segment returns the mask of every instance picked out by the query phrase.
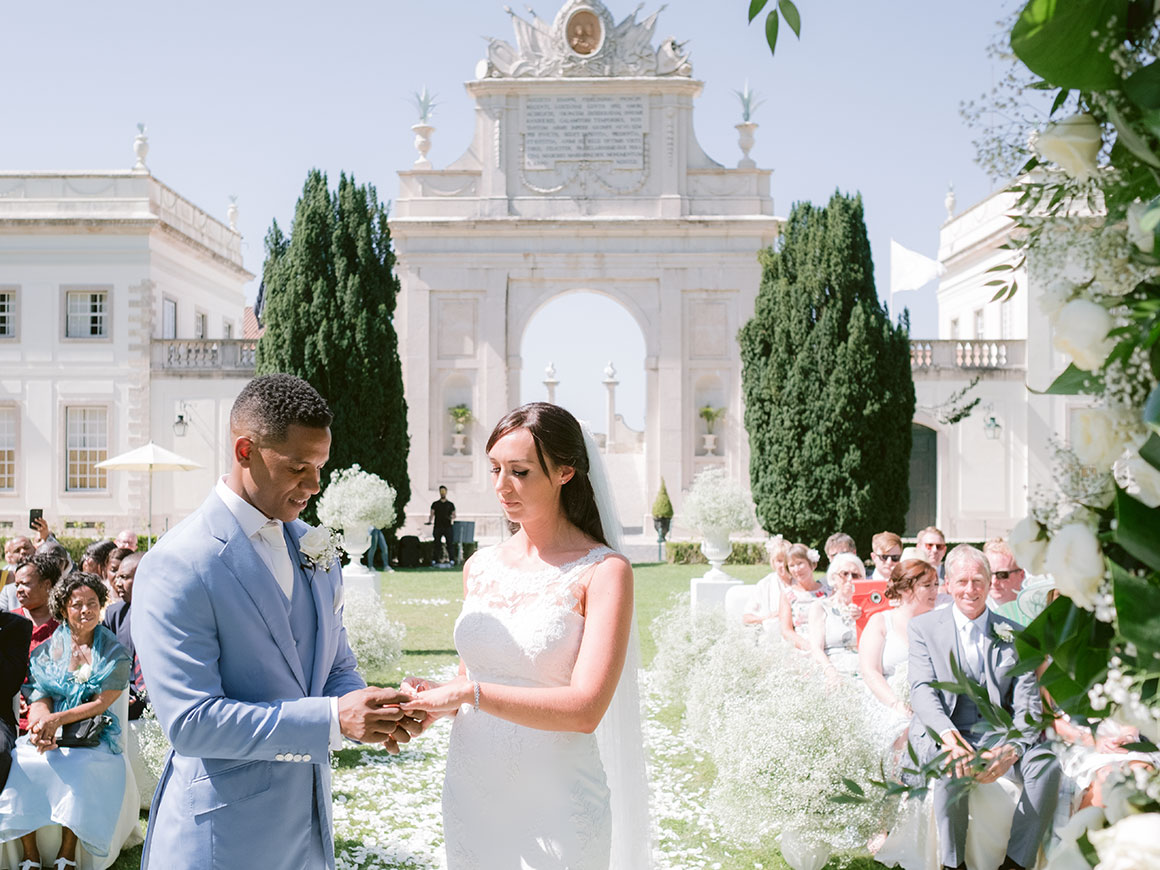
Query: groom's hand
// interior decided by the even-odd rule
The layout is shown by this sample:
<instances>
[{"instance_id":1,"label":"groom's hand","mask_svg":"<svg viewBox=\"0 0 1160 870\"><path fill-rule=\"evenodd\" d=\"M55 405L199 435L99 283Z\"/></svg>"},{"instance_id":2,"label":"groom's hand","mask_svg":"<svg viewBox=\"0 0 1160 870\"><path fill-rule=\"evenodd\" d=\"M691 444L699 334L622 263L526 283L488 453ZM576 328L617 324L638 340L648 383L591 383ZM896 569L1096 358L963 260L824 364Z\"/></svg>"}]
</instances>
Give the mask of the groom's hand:
<instances>
[{"instance_id":1,"label":"groom's hand","mask_svg":"<svg viewBox=\"0 0 1160 870\"><path fill-rule=\"evenodd\" d=\"M390 688L369 687L342 695L338 700L340 730L344 736L363 743L405 742L410 738L405 728L401 728L407 735L402 741L398 740L401 720L408 718L399 705L411 699L405 694Z\"/></svg>"}]
</instances>

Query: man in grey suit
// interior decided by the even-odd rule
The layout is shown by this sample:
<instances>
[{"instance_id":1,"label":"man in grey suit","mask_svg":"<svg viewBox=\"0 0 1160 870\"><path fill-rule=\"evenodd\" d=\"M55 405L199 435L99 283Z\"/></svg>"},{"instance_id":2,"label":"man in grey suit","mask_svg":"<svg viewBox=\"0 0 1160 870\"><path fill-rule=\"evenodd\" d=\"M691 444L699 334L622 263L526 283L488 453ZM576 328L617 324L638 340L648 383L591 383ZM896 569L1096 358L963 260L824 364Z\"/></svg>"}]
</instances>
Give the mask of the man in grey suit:
<instances>
[{"instance_id":1,"label":"man in grey suit","mask_svg":"<svg viewBox=\"0 0 1160 870\"><path fill-rule=\"evenodd\" d=\"M979 783L994 782L1013 768L1023 779L1022 794L1014 816L1002 870L1032 866L1055 809L1061 775L1057 759L1039 732L1026 725L1027 714L1038 720L1042 707L1035 673L1009 674L1018 661L1010 632L1019 628L992 613L986 605L991 579L988 561L980 550L960 544L946 558L946 576L954 605L913 618L909 626L909 672L913 717L908 738L923 764L946 750L962 776L975 758L986 765L973 775ZM968 815L965 791L960 800L950 799L948 777L936 782L933 793L941 862L946 868L963 868ZM933 687L936 682L955 682L951 664L952 655L967 676L985 689L992 703L1010 713L1018 733L1006 736L997 742L974 702L968 697Z\"/></svg>"}]
</instances>

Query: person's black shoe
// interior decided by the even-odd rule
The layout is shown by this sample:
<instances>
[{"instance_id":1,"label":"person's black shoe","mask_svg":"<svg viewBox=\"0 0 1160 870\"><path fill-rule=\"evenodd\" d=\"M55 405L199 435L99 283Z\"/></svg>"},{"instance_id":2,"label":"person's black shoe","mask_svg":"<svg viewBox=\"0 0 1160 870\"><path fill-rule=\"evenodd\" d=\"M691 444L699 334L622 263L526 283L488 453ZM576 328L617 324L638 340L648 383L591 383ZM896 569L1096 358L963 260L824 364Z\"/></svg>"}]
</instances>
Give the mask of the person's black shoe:
<instances>
[{"instance_id":1,"label":"person's black shoe","mask_svg":"<svg viewBox=\"0 0 1160 870\"><path fill-rule=\"evenodd\" d=\"M999 870L1027 870L1024 866L1018 863L1008 855L1005 855L1003 863L1000 866Z\"/></svg>"},{"instance_id":2,"label":"person's black shoe","mask_svg":"<svg viewBox=\"0 0 1160 870\"><path fill-rule=\"evenodd\" d=\"M946 865L942 865L942 870L966 870L965 861L956 866Z\"/></svg>"}]
</instances>

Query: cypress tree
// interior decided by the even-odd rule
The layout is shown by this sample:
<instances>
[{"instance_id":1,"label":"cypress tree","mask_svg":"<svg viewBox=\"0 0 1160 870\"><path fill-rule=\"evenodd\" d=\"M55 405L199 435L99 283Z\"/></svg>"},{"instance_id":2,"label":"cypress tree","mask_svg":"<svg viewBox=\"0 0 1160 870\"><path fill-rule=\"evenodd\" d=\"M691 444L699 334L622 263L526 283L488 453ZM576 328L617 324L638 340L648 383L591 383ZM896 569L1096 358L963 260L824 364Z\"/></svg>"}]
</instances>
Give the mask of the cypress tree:
<instances>
[{"instance_id":1,"label":"cypress tree","mask_svg":"<svg viewBox=\"0 0 1160 870\"><path fill-rule=\"evenodd\" d=\"M777 247L760 253L764 274L753 317L739 332L746 425L750 443L750 481L757 512L765 530L818 547L832 532L843 531L853 536L862 555L868 553L872 534L886 529L902 533L909 500L909 458L915 397L910 365L907 316L894 325L877 297L861 196L849 197L836 192L824 209L805 202L794 205Z\"/></svg>"},{"instance_id":2,"label":"cypress tree","mask_svg":"<svg viewBox=\"0 0 1160 870\"><path fill-rule=\"evenodd\" d=\"M400 284L395 277L386 210L372 185L360 186L343 172L336 192L330 191L325 174L313 169L307 176L288 239L274 221L266 237L264 333L257 350L257 373L284 372L298 375L313 385L328 402L334 414L329 469L340 469L356 464L384 478L397 490L396 508L400 523L410 494L407 460L409 444L398 341L392 320ZM305 518L315 520L313 499Z\"/></svg>"}]
</instances>

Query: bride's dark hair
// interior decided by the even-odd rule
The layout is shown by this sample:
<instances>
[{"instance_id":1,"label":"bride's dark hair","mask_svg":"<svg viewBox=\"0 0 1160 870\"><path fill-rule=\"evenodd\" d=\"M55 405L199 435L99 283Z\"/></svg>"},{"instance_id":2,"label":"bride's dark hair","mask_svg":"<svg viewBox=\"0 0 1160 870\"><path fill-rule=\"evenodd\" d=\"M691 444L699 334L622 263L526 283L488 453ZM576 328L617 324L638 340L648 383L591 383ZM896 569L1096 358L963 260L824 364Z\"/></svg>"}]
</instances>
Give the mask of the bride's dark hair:
<instances>
[{"instance_id":1,"label":"bride's dark hair","mask_svg":"<svg viewBox=\"0 0 1160 870\"><path fill-rule=\"evenodd\" d=\"M561 504L566 518L589 537L608 547L594 494L588 475L589 463L584 436L580 425L572 414L557 405L541 402L532 402L509 411L496 425L487 442L486 448L489 452L498 440L517 428L527 429L532 436L540 465L545 473L549 472L549 461L553 467L571 466L576 471L571 478L561 489ZM519 528L519 524L508 522L513 532Z\"/></svg>"}]
</instances>

